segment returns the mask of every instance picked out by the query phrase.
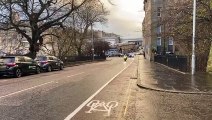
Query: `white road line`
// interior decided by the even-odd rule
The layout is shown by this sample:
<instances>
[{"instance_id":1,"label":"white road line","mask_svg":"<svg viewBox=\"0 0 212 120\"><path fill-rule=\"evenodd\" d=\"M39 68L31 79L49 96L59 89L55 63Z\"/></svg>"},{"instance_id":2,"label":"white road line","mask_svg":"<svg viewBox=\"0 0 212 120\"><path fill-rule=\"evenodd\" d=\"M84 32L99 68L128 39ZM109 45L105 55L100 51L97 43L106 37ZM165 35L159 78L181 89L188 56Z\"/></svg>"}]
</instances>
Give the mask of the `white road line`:
<instances>
[{"instance_id":1,"label":"white road line","mask_svg":"<svg viewBox=\"0 0 212 120\"><path fill-rule=\"evenodd\" d=\"M81 73L76 74L68 76L67 75L68 79L70 77L76 76L82 74L86 73L85 72L81 72Z\"/></svg>"},{"instance_id":2,"label":"white road line","mask_svg":"<svg viewBox=\"0 0 212 120\"><path fill-rule=\"evenodd\" d=\"M25 89L15 92L2 96L0 96L0 99L11 96L16 94L30 90L43 86L51 83L58 83L58 81L52 81L42 84L32 87ZM85 72L83 72L69 76L70 77L76 76L84 73Z\"/></svg>"},{"instance_id":3,"label":"white road line","mask_svg":"<svg viewBox=\"0 0 212 120\"><path fill-rule=\"evenodd\" d=\"M63 120L69 120L75 116L86 104L90 101L100 92L111 82L120 74L126 69L134 62L132 61L129 65L122 70L112 78L104 85L97 91L92 95L85 101L76 109L69 115Z\"/></svg>"},{"instance_id":4,"label":"white road line","mask_svg":"<svg viewBox=\"0 0 212 120\"><path fill-rule=\"evenodd\" d=\"M131 89L131 84L132 80L130 80L129 83L129 85L127 89L127 102L125 106L126 106L124 112L124 117L125 117L128 109L130 97Z\"/></svg>"},{"instance_id":5,"label":"white road line","mask_svg":"<svg viewBox=\"0 0 212 120\"><path fill-rule=\"evenodd\" d=\"M54 82L55 81L51 81L40 85L29 88L22 90L12 93L8 94L9 95L0 96L0 99L3 98L13 95L26 91L37 88L38 87L40 87Z\"/></svg>"}]
</instances>

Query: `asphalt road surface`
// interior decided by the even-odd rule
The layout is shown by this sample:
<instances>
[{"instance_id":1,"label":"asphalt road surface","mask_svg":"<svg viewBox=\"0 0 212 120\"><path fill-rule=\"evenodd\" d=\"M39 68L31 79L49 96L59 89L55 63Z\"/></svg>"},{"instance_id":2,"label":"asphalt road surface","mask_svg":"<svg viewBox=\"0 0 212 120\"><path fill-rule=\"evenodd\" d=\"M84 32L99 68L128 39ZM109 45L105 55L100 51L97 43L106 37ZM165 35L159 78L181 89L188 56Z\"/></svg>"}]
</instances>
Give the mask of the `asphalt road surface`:
<instances>
[{"instance_id":1,"label":"asphalt road surface","mask_svg":"<svg viewBox=\"0 0 212 120\"><path fill-rule=\"evenodd\" d=\"M137 59L130 65L130 66L111 82L97 95L87 104L74 116L73 115L72 120L212 120L212 95L196 94L171 93L165 92L161 92L142 88L138 87L136 83L139 82L135 79L136 77ZM140 70L145 72L145 68Z\"/></svg>"},{"instance_id":2,"label":"asphalt road surface","mask_svg":"<svg viewBox=\"0 0 212 120\"><path fill-rule=\"evenodd\" d=\"M123 62L123 58L111 58L106 61L102 62L88 64L66 68L62 71L56 71L48 73L44 73L37 75L31 75L20 78L0 78L0 120L211 120L212 116L212 95L192 94L171 93L154 91L140 88L137 85L137 76L138 60L136 56L135 60L130 58L126 63Z\"/></svg>"},{"instance_id":3,"label":"asphalt road surface","mask_svg":"<svg viewBox=\"0 0 212 120\"><path fill-rule=\"evenodd\" d=\"M133 59L129 59L125 64L122 58L109 58L107 61L95 63L88 64L66 68L62 71L56 71L48 73L44 73L37 75L32 75L26 76L19 78L0 78L0 120L63 120L77 109L81 105L90 98L91 99L99 92L101 87L102 89L119 74L127 68L133 61Z\"/></svg>"}]
</instances>

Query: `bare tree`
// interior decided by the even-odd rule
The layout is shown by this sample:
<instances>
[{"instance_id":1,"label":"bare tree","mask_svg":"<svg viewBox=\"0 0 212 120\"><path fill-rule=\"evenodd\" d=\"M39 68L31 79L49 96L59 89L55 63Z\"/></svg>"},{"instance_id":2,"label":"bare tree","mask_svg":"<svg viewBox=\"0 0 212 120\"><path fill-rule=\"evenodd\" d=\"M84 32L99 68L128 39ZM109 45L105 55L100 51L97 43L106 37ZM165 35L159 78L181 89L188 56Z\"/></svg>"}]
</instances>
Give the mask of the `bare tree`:
<instances>
[{"instance_id":1,"label":"bare tree","mask_svg":"<svg viewBox=\"0 0 212 120\"><path fill-rule=\"evenodd\" d=\"M105 52L110 49L109 42L108 42L101 40L95 39L93 43L95 45L93 46L95 50L94 53L95 55L100 56L105 56ZM86 47L85 45L86 48L84 52L85 55L92 55L92 43L91 42L87 42Z\"/></svg>"},{"instance_id":2,"label":"bare tree","mask_svg":"<svg viewBox=\"0 0 212 120\"><path fill-rule=\"evenodd\" d=\"M27 55L33 58L35 58L36 54L39 50L39 45L40 47L43 43L43 37L50 35L45 33L48 29L53 27L58 26L62 27L64 25L62 23L75 11L78 9L87 2L91 2L94 0L0 0L0 30L9 30L14 29L18 33L22 35L28 41L30 46L29 49L30 52Z\"/></svg>"},{"instance_id":3,"label":"bare tree","mask_svg":"<svg viewBox=\"0 0 212 120\"><path fill-rule=\"evenodd\" d=\"M108 1L111 5L115 5L113 2L113 0L108 0Z\"/></svg>"},{"instance_id":4,"label":"bare tree","mask_svg":"<svg viewBox=\"0 0 212 120\"><path fill-rule=\"evenodd\" d=\"M23 51L24 53L24 49L25 45L23 40L20 35L19 35L13 31L1 31L0 36L0 44L1 42L0 49L2 49L5 53L10 54L21 53L21 55Z\"/></svg>"},{"instance_id":5,"label":"bare tree","mask_svg":"<svg viewBox=\"0 0 212 120\"><path fill-rule=\"evenodd\" d=\"M78 35L74 33L74 37L75 39L74 44L77 50L79 56L83 55L82 54L82 49L88 39L91 38L91 34L88 34L89 30L89 27L95 24L96 23L102 23L102 24L106 22L107 21L106 16L109 12L106 9L102 3L97 0L95 0L91 3L92 2L88 3L85 4L73 14L72 19L73 17L73 27L75 32L76 30L76 33L80 33L80 36L76 36Z\"/></svg>"},{"instance_id":6,"label":"bare tree","mask_svg":"<svg viewBox=\"0 0 212 120\"><path fill-rule=\"evenodd\" d=\"M192 1L186 0L188 1L183 1L175 3L176 2L172 2L168 8L165 11L166 16L162 22L162 24L166 24L168 29L166 31L167 35L174 37L176 42L180 48L180 49L185 52L183 54L191 56L191 51L192 31L192 16L193 14L192 9L193 11ZM208 59L210 51L212 39L212 33L211 28L212 30L212 10L211 1L207 0L197 0L197 14L196 35L196 50L197 60L196 64L197 68L197 71L206 71Z\"/></svg>"},{"instance_id":7,"label":"bare tree","mask_svg":"<svg viewBox=\"0 0 212 120\"><path fill-rule=\"evenodd\" d=\"M95 0L91 3L86 3L79 9L72 14L65 22L66 28L65 26L64 30L56 28L49 31L50 33L53 32L53 33L58 36L54 36L50 37L48 44L44 45L45 51L46 49L48 53L56 55L60 57L74 55L82 56L85 52L87 48L88 50L87 44L90 44L91 36L91 32L89 28L91 25L97 22L101 23L105 23L107 21L106 16L108 13L104 7L104 5L100 2L97 0ZM50 46L52 47L47 47Z\"/></svg>"},{"instance_id":8,"label":"bare tree","mask_svg":"<svg viewBox=\"0 0 212 120\"><path fill-rule=\"evenodd\" d=\"M74 41L73 36L73 32L76 32L72 30L74 29L69 27L67 28L63 28L65 29L59 28L51 29L50 32L56 35L48 37L48 41L44 43L43 47L42 48L42 49L46 54L55 55L53 56L58 56L59 58L63 58L65 56L76 56L76 52L74 44L73 46Z\"/></svg>"}]
</instances>

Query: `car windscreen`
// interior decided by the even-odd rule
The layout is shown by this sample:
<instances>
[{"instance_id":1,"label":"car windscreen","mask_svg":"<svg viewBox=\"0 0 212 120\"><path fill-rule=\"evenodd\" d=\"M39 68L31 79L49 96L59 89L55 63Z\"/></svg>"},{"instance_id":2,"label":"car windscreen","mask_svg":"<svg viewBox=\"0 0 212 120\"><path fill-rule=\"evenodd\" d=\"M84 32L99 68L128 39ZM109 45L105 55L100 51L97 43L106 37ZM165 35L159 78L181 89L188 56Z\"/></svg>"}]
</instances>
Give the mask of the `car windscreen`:
<instances>
[{"instance_id":1,"label":"car windscreen","mask_svg":"<svg viewBox=\"0 0 212 120\"><path fill-rule=\"evenodd\" d=\"M3 64L10 63L14 63L15 61L15 57L3 57L1 58L0 59L0 63L5 63Z\"/></svg>"},{"instance_id":2,"label":"car windscreen","mask_svg":"<svg viewBox=\"0 0 212 120\"><path fill-rule=\"evenodd\" d=\"M47 59L48 58L43 56L39 56L34 59L37 61L46 61Z\"/></svg>"}]
</instances>

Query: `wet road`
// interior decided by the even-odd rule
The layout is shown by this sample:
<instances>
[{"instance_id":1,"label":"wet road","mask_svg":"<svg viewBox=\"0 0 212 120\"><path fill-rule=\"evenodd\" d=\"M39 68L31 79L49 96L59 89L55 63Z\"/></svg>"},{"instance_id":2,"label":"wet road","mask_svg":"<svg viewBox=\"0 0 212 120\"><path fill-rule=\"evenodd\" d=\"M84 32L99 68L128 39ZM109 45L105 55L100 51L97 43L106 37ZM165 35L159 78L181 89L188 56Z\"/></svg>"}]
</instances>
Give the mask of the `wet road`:
<instances>
[{"instance_id":1,"label":"wet road","mask_svg":"<svg viewBox=\"0 0 212 120\"><path fill-rule=\"evenodd\" d=\"M136 74L137 60L135 62L118 77L116 78L107 86L85 106L73 117L73 120L211 120L212 116L212 95L196 94L189 94L175 93L161 92L139 88L136 84L137 80L132 78Z\"/></svg>"},{"instance_id":2,"label":"wet road","mask_svg":"<svg viewBox=\"0 0 212 120\"><path fill-rule=\"evenodd\" d=\"M92 95L115 76L128 66L133 60L128 59L127 63L123 63L123 58L113 58L104 62L94 63L78 66L63 69L65 71L58 71L36 75L25 76L21 78L0 78L0 119L3 120L62 120L68 116L71 113Z\"/></svg>"},{"instance_id":3,"label":"wet road","mask_svg":"<svg viewBox=\"0 0 212 120\"><path fill-rule=\"evenodd\" d=\"M38 75L24 76L26 77L15 79L10 79L6 78L0 79L0 120L71 120L95 120L211 120L212 116L212 95L200 94L190 94L176 93L160 92L141 88L137 86L137 78L138 58L132 59L125 63L123 63L123 58L113 58L108 61L67 68L63 71L57 71L49 73L45 73ZM101 91L98 90L102 87ZM89 101L85 101L89 98Z\"/></svg>"}]
</instances>

